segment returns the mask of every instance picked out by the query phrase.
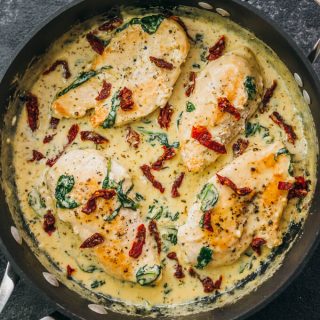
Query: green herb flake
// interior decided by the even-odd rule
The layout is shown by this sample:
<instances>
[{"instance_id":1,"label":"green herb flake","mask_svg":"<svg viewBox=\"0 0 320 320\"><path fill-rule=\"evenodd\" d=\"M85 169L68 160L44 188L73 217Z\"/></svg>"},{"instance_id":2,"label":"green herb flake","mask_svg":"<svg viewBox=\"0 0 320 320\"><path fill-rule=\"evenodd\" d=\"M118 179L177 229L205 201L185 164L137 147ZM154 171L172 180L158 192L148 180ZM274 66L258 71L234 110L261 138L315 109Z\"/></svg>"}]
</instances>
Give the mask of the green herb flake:
<instances>
[{"instance_id":1,"label":"green herb flake","mask_svg":"<svg viewBox=\"0 0 320 320\"><path fill-rule=\"evenodd\" d=\"M176 123L177 125L178 128L180 126L183 113L183 111L181 111L178 116L177 119Z\"/></svg>"},{"instance_id":2,"label":"green herb flake","mask_svg":"<svg viewBox=\"0 0 320 320\"><path fill-rule=\"evenodd\" d=\"M290 176L294 176L294 170L292 161L291 160L288 168L288 172Z\"/></svg>"},{"instance_id":3,"label":"green herb flake","mask_svg":"<svg viewBox=\"0 0 320 320\"><path fill-rule=\"evenodd\" d=\"M135 200L139 202L143 200L145 200L144 196L139 193L136 193L135 196Z\"/></svg>"},{"instance_id":4,"label":"green herb flake","mask_svg":"<svg viewBox=\"0 0 320 320\"><path fill-rule=\"evenodd\" d=\"M246 137L253 136L257 131L258 133L260 129L260 125L259 123L255 123L247 122L245 128L245 135Z\"/></svg>"},{"instance_id":5,"label":"green herb flake","mask_svg":"<svg viewBox=\"0 0 320 320\"><path fill-rule=\"evenodd\" d=\"M104 47L107 47L111 41L111 39L100 39L102 42Z\"/></svg>"},{"instance_id":6,"label":"green herb flake","mask_svg":"<svg viewBox=\"0 0 320 320\"><path fill-rule=\"evenodd\" d=\"M105 281L101 280L95 280L91 283L90 287L93 289L95 289L105 284Z\"/></svg>"},{"instance_id":7,"label":"green herb flake","mask_svg":"<svg viewBox=\"0 0 320 320\"><path fill-rule=\"evenodd\" d=\"M163 240L167 241L174 245L178 244L177 243L177 238L178 230L176 228L170 227L171 228L166 228L163 234L162 235Z\"/></svg>"},{"instance_id":8,"label":"green herb flake","mask_svg":"<svg viewBox=\"0 0 320 320\"><path fill-rule=\"evenodd\" d=\"M161 218L163 211L163 206L158 207L157 208L155 204L148 206L148 210L147 217L145 217L149 220L159 220Z\"/></svg>"},{"instance_id":9,"label":"green herb flake","mask_svg":"<svg viewBox=\"0 0 320 320\"><path fill-rule=\"evenodd\" d=\"M105 128L112 128L115 124L117 113L117 111L120 106L119 89L113 96L111 102L111 109L108 115L102 124L102 127Z\"/></svg>"},{"instance_id":10,"label":"green herb flake","mask_svg":"<svg viewBox=\"0 0 320 320\"><path fill-rule=\"evenodd\" d=\"M202 247L199 254L197 258L197 264L195 267L199 269L202 269L209 264L210 260L211 262L212 260L213 251L210 248L206 247Z\"/></svg>"},{"instance_id":11,"label":"green herb flake","mask_svg":"<svg viewBox=\"0 0 320 320\"><path fill-rule=\"evenodd\" d=\"M104 221L108 221L108 222L113 220L119 213L121 208L123 207L120 206L116 208L110 215L106 215L103 217Z\"/></svg>"},{"instance_id":12,"label":"green herb flake","mask_svg":"<svg viewBox=\"0 0 320 320\"><path fill-rule=\"evenodd\" d=\"M251 270L253 266L253 260L257 259L254 257L256 256L251 256L251 257L248 262L244 262L240 264L239 268L239 272L240 274L244 272L247 268L247 270Z\"/></svg>"},{"instance_id":13,"label":"green herb flake","mask_svg":"<svg viewBox=\"0 0 320 320\"><path fill-rule=\"evenodd\" d=\"M71 199L66 195L71 192L75 183L74 178L73 176L63 175L61 175L58 180L57 185L55 191L55 197L57 201L56 205L58 208L73 209L79 206L79 204L74 200Z\"/></svg>"},{"instance_id":14,"label":"green herb flake","mask_svg":"<svg viewBox=\"0 0 320 320\"><path fill-rule=\"evenodd\" d=\"M279 149L275 154L274 158L276 161L278 157L283 154L289 155L289 153L288 149L284 147L284 148Z\"/></svg>"},{"instance_id":15,"label":"green herb flake","mask_svg":"<svg viewBox=\"0 0 320 320\"><path fill-rule=\"evenodd\" d=\"M255 98L256 94L256 86L254 77L250 76L248 76L245 78L244 85L248 95L248 99L251 100L253 100Z\"/></svg>"},{"instance_id":16,"label":"green herb flake","mask_svg":"<svg viewBox=\"0 0 320 320\"><path fill-rule=\"evenodd\" d=\"M144 120L140 120L145 124L149 124L153 121L152 120L148 119L142 119Z\"/></svg>"},{"instance_id":17,"label":"green herb flake","mask_svg":"<svg viewBox=\"0 0 320 320\"><path fill-rule=\"evenodd\" d=\"M299 198L296 203L296 207L298 212L301 213L303 208L303 198Z\"/></svg>"},{"instance_id":18,"label":"green herb flake","mask_svg":"<svg viewBox=\"0 0 320 320\"><path fill-rule=\"evenodd\" d=\"M215 187L212 183L209 183L205 184L201 191L198 195L198 198L201 202L201 209L204 213L205 212L212 209L214 207L218 200L219 196L218 192Z\"/></svg>"},{"instance_id":19,"label":"green herb flake","mask_svg":"<svg viewBox=\"0 0 320 320\"><path fill-rule=\"evenodd\" d=\"M206 59L207 53L207 49L201 53L200 58L202 62L207 62L207 57Z\"/></svg>"},{"instance_id":20,"label":"green herb flake","mask_svg":"<svg viewBox=\"0 0 320 320\"><path fill-rule=\"evenodd\" d=\"M41 195L37 189L33 188L32 189L28 194L28 203L29 205L33 210L36 214L41 216L45 214L46 212L46 204L45 200Z\"/></svg>"},{"instance_id":21,"label":"green herb flake","mask_svg":"<svg viewBox=\"0 0 320 320\"><path fill-rule=\"evenodd\" d=\"M206 214L202 214L201 218L199 222L199 225L202 229L204 226L204 215Z\"/></svg>"},{"instance_id":22,"label":"green herb flake","mask_svg":"<svg viewBox=\"0 0 320 320\"><path fill-rule=\"evenodd\" d=\"M174 147L172 148L177 148L180 146L179 142L174 142L171 144L169 143L167 134L162 132L155 132L146 130L140 127L138 130L142 133L149 136L148 142L158 141L160 144L169 148Z\"/></svg>"},{"instance_id":23,"label":"green herb flake","mask_svg":"<svg viewBox=\"0 0 320 320\"><path fill-rule=\"evenodd\" d=\"M170 219L171 221L175 221L179 219L180 213L178 212L173 213L169 210L167 206L161 205L158 200L154 199L153 204L151 205L149 205L148 212L146 218L149 220L160 220L158 219L163 218Z\"/></svg>"},{"instance_id":24,"label":"green herb flake","mask_svg":"<svg viewBox=\"0 0 320 320\"><path fill-rule=\"evenodd\" d=\"M264 141L268 144L272 143L274 140L274 138L271 134L270 136L270 131L267 127L263 126L258 123L255 123L247 122L245 128L245 136L247 137L255 135L257 132L261 134Z\"/></svg>"},{"instance_id":25,"label":"green herb flake","mask_svg":"<svg viewBox=\"0 0 320 320\"><path fill-rule=\"evenodd\" d=\"M86 273L92 273L96 271L97 271L101 270L96 267L97 266L91 265L87 266L89 267L84 267L78 264L78 265L80 269L81 270Z\"/></svg>"},{"instance_id":26,"label":"green herb flake","mask_svg":"<svg viewBox=\"0 0 320 320\"><path fill-rule=\"evenodd\" d=\"M189 112L193 112L196 108L194 104L192 102L188 101L186 104L186 111Z\"/></svg>"},{"instance_id":27,"label":"green herb flake","mask_svg":"<svg viewBox=\"0 0 320 320\"><path fill-rule=\"evenodd\" d=\"M173 290L169 287L168 283L165 283L163 286L164 289L163 292L166 296L167 295Z\"/></svg>"},{"instance_id":28,"label":"green herb flake","mask_svg":"<svg viewBox=\"0 0 320 320\"><path fill-rule=\"evenodd\" d=\"M203 34L201 34L197 33L195 36L196 43L197 42L202 42L203 40Z\"/></svg>"},{"instance_id":29,"label":"green herb flake","mask_svg":"<svg viewBox=\"0 0 320 320\"><path fill-rule=\"evenodd\" d=\"M196 69L200 69L200 64L195 63L191 65L193 66L192 67Z\"/></svg>"},{"instance_id":30,"label":"green herb flake","mask_svg":"<svg viewBox=\"0 0 320 320\"><path fill-rule=\"evenodd\" d=\"M170 219L172 221L177 221L179 219L180 213L178 212L173 213L168 210L166 212L165 210L164 217Z\"/></svg>"}]
</instances>

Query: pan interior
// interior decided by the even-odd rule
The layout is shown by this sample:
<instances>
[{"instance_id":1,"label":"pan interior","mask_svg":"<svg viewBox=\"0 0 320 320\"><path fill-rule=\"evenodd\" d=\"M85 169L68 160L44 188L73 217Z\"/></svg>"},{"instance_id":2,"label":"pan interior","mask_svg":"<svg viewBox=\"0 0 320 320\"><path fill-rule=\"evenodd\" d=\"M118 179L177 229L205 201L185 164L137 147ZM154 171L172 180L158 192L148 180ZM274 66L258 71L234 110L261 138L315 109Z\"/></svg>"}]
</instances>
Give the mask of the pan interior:
<instances>
[{"instance_id":1,"label":"pan interior","mask_svg":"<svg viewBox=\"0 0 320 320\"><path fill-rule=\"evenodd\" d=\"M276 102L271 106L290 119L299 137L299 142L292 148L295 176L307 176L310 181L310 191L303 201L290 201L284 213L281 225L283 240L282 244L271 250L265 249L259 258L250 250L243 255L238 262L226 267L212 268L207 270L212 278L218 278L222 273L225 283L224 288L209 295L203 293L202 286L191 281L178 281L172 277L172 268L167 268L160 284L154 287L143 287L113 279L98 267L98 263L93 256L80 255L74 247L78 248L81 243L77 236L73 234L70 225L58 220L56 224L57 234L50 237L43 230L43 217L35 214L28 202L28 195L35 182L43 180L47 170L45 160L36 164L28 162L32 150L44 148L42 139L47 129L46 124L39 128L39 136L26 132L27 117L24 102L19 98L24 91L31 91L41 97L40 123L47 123L50 116L50 105L58 87L65 85L60 73L45 79L42 73L50 63L62 57L66 58L73 67L72 74L78 74L92 60L95 54L88 45L82 50L86 42L85 34L101 25L105 17L99 16L75 26L53 44L46 54L33 64L17 82L17 92L14 99L11 103L6 116L6 126L3 136L3 156L2 163L12 163L12 166L3 165L3 185L13 217L23 234L25 240L44 266L69 288L92 301L108 306L113 311L130 314L165 315L197 313L221 307L235 302L251 292L274 274L281 265L286 253L293 244L306 219L316 182L316 164L317 146L313 120L309 110L292 75L284 64L272 50L252 34L231 21L217 14L189 7L173 8L173 14L182 18L195 41L191 46L192 48L170 101L176 108L174 122L185 108L186 98L180 96L190 71L199 71L205 66L204 58L210 44L214 44L221 35L225 35L228 40L229 49L242 45L248 46L255 54L262 68L262 72L268 87L272 79L277 79L279 86L275 97ZM78 123L83 130L89 129L87 117L76 120L68 119L61 120L61 130L49 148L59 150L70 124ZM125 21L136 16L159 13L162 9L143 9L121 8ZM201 178L201 184L206 181L208 175L217 171L232 160L227 156L218 160ZM137 122L133 126L149 126L155 130L158 115L157 110L145 119ZM105 151L105 155L117 155L118 151L126 152L127 148L111 142ZM191 205L194 195L186 188L181 190L185 201L177 210L183 213L185 204ZM262 114L256 113L250 121L262 124L268 123L269 113ZM115 135L115 142L125 137L125 129L110 129L110 136ZM270 135L281 141L287 139L274 127L270 127ZM70 281L66 275L66 265L74 266L77 270ZM186 212L177 222L171 221L170 226L176 227L184 223ZM172 139L176 138L176 128L170 128L168 132ZM252 138L253 143L265 143L260 136ZM200 185L198 176L190 180L191 185ZM79 141L72 149L89 147ZM174 207L168 199L161 199L169 206ZM147 203L143 209L147 212L151 203ZM47 148L44 152L51 153ZM150 162L151 158L144 161Z\"/></svg>"}]
</instances>

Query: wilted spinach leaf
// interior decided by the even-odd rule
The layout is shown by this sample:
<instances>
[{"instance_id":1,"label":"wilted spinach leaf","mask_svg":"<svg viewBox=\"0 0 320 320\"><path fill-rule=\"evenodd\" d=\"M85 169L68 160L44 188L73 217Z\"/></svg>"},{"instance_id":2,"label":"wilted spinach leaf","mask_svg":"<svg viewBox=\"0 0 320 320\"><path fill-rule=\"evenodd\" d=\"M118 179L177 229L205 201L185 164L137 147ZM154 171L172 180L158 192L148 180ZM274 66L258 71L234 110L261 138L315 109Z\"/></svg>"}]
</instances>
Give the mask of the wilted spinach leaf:
<instances>
[{"instance_id":1,"label":"wilted spinach leaf","mask_svg":"<svg viewBox=\"0 0 320 320\"><path fill-rule=\"evenodd\" d=\"M102 127L105 128L112 128L114 125L116 120L117 112L117 111L120 106L119 89L113 96L111 102L111 109L107 117L102 124Z\"/></svg>"},{"instance_id":2,"label":"wilted spinach leaf","mask_svg":"<svg viewBox=\"0 0 320 320\"><path fill-rule=\"evenodd\" d=\"M209 183L205 184L200 193L198 196L198 198L201 202L201 210L204 212L212 209L215 205L218 200L219 196L218 192L212 183Z\"/></svg>"},{"instance_id":3,"label":"wilted spinach leaf","mask_svg":"<svg viewBox=\"0 0 320 320\"><path fill-rule=\"evenodd\" d=\"M206 247L202 247L199 254L197 258L197 263L196 268L201 269L203 269L212 259L213 252L210 248Z\"/></svg>"},{"instance_id":4,"label":"wilted spinach leaf","mask_svg":"<svg viewBox=\"0 0 320 320\"><path fill-rule=\"evenodd\" d=\"M73 176L63 175L61 175L58 180L57 185L55 191L55 197L57 201L57 204L56 204L58 208L73 209L79 206L79 204L74 200L71 199L66 195L71 192L75 183L74 178Z\"/></svg>"},{"instance_id":5,"label":"wilted spinach leaf","mask_svg":"<svg viewBox=\"0 0 320 320\"><path fill-rule=\"evenodd\" d=\"M253 100L255 98L256 94L256 88L255 81L254 77L250 76L247 76L245 79L244 85L246 89L248 95L248 99L251 100Z\"/></svg>"}]
</instances>

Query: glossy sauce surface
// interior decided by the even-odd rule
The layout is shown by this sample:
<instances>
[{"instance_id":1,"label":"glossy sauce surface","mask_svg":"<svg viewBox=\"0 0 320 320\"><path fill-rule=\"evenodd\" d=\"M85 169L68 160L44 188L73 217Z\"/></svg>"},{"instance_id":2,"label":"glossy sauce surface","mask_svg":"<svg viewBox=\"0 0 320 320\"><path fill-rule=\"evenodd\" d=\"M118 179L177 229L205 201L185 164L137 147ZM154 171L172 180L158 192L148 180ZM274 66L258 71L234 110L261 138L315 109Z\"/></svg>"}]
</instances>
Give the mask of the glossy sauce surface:
<instances>
[{"instance_id":1,"label":"glossy sauce surface","mask_svg":"<svg viewBox=\"0 0 320 320\"><path fill-rule=\"evenodd\" d=\"M292 222L299 223L305 219L315 183L315 172L316 152L314 144L315 138L310 113L292 76L285 66L273 52L252 34L227 19L214 14L188 8L180 8L175 14L181 17L187 28L189 35L197 41L191 43L191 48L186 62L169 101L174 110L169 130L161 130L157 121L159 110L129 125L140 134L141 142L137 149L131 147L126 140L127 126L107 129L99 127L93 130L108 139L108 143L101 145L95 145L90 141L82 142L79 136L66 150L96 148L107 158L112 158L126 168L133 181L134 191L144 197L139 202L141 212L145 220L158 210L160 216L157 222L163 240L162 265L162 280L154 286L143 286L114 279L104 272L93 254L79 249L81 241L68 224L56 219L56 230L50 237L43 229L43 216L36 213L28 203L28 195L31 189L36 186L44 187L42 183L48 167L45 159L38 162L28 162L32 157L32 150L37 150L50 159L61 150L66 141L67 133L71 125L77 123L82 131L92 129L89 119L89 115L79 119L61 119L57 130L48 129L51 116L51 105L56 93L68 85L96 56L85 37L88 31L96 29L103 20L98 18L75 28L58 40L44 57L41 68L46 68L59 58L68 61L72 77L65 81L59 68L47 75L42 75L42 69L36 82L26 88L38 97L40 109L39 128L33 134L27 125L27 117L25 107L18 116L16 133L13 141L15 177L20 204L27 225L42 252L41 261L69 286L84 295L93 290L100 298L104 297L149 309L153 306L169 306L191 302L215 293L205 293L201 282L188 274L188 266L178 246L168 240L167 234L185 223L189 208L194 202L203 185L219 170L233 159L232 142L227 148L227 154L220 156L217 162L196 173L187 172L179 153L172 159L166 162L164 170L152 172L165 188L164 194L152 187L142 174L139 166L155 162L164 151L157 141L148 142L148 137L142 130L167 133L170 144L179 140L177 127L182 112L188 112L186 107L189 100L185 93L190 71L199 72L206 66L205 56L208 50L223 34L226 38L226 53L242 45L248 46L254 52L261 67L265 88L270 87L273 81L277 80L278 85L269 104L268 112L262 114L258 112L251 118L250 122L259 124L269 129L269 138L275 141L282 141L293 156L293 164L294 176L304 176L311 181L310 192L303 202L298 204L296 200L290 201L282 218L281 228L284 234ZM220 293L224 293L211 308L220 306L225 303L235 301L240 296L249 292L277 269L281 262L282 256L277 257L270 265L266 274L255 279L233 296L227 293L238 287L242 279L259 269L261 261L267 261L271 250L263 246L262 255L258 256L249 248L236 263L226 266L208 267L198 272L203 276L210 276L214 281L223 276ZM273 123L269 116L275 109L284 116L287 122L293 126L298 138L294 145L289 143L283 130ZM174 277L175 261L166 257L167 253L172 251L176 252L185 274L185 278L179 279ZM258 133L247 138L250 148L263 149L269 142ZM181 172L185 173L183 183L179 189L180 197L171 198L171 188L174 181ZM124 10L123 15L125 22L139 15L138 11ZM50 143L44 144L42 139L49 134L56 134ZM71 280L66 277L68 265L75 269ZM115 309L126 312L121 306L113 305ZM237 137L245 138L243 133ZM104 37L108 38L108 33L104 33ZM50 257L50 263L45 255ZM52 262L57 268L52 268ZM83 292L83 287L89 291ZM49 204L51 199L46 199Z\"/></svg>"}]
</instances>

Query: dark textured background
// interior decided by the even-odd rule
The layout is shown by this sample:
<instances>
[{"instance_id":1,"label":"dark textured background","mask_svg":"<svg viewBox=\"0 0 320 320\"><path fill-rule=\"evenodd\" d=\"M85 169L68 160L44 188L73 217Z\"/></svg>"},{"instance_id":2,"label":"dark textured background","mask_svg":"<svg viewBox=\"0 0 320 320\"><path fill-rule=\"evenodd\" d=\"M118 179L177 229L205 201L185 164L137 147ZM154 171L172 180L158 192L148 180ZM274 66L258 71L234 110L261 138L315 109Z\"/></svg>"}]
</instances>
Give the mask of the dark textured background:
<instances>
[{"instance_id":1,"label":"dark textured background","mask_svg":"<svg viewBox=\"0 0 320 320\"><path fill-rule=\"evenodd\" d=\"M320 320L320 246L299 277L274 301L254 316L250 317L250 320L281 320L285 319L296 320ZM58 9L72 0L0 0L0 75L3 73L16 47L28 36L30 31L41 21ZM249 0L248 2L276 21L293 38L306 55L320 36L320 7L314 0ZM20 281L6 308L0 316L0 320L37 320L51 312L55 308L36 291ZM0 252L0 276L4 271L7 261ZM316 73L320 76L320 62L315 65Z\"/></svg>"}]
</instances>

